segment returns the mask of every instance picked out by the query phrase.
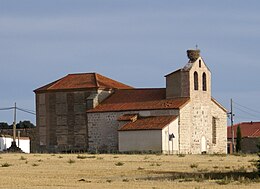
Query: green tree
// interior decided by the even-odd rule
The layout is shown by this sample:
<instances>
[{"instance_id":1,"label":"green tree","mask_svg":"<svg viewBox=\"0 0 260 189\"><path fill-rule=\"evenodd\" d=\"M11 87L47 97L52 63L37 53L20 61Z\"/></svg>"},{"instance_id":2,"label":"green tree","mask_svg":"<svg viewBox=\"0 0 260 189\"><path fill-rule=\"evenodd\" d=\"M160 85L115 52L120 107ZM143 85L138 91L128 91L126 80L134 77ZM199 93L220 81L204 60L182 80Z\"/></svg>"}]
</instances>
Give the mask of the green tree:
<instances>
[{"instance_id":1,"label":"green tree","mask_svg":"<svg viewBox=\"0 0 260 189\"><path fill-rule=\"evenodd\" d=\"M240 152L241 150L241 144L242 136L240 126L237 127L236 138L236 152Z\"/></svg>"},{"instance_id":2,"label":"green tree","mask_svg":"<svg viewBox=\"0 0 260 189\"><path fill-rule=\"evenodd\" d=\"M8 123L4 122L0 122L0 129L8 129L9 127Z\"/></svg>"},{"instance_id":3,"label":"green tree","mask_svg":"<svg viewBox=\"0 0 260 189\"><path fill-rule=\"evenodd\" d=\"M19 129L33 128L36 126L34 124L29 121L19 121L21 122L17 123L16 127Z\"/></svg>"}]
</instances>

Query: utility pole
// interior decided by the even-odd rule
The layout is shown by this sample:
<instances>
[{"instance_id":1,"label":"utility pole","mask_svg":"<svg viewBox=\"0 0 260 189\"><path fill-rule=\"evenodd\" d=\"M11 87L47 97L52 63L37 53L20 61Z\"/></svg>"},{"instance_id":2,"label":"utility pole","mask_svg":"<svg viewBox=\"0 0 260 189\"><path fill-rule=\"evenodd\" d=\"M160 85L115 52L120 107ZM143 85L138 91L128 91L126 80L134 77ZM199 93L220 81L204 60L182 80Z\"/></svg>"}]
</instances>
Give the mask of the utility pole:
<instances>
[{"instance_id":1,"label":"utility pole","mask_svg":"<svg viewBox=\"0 0 260 189\"><path fill-rule=\"evenodd\" d=\"M231 113L230 111L231 117L231 125L232 139L232 153L236 152L235 151L234 138L234 126L233 125L234 121L233 118L234 120L233 107L233 101L231 97Z\"/></svg>"},{"instance_id":2,"label":"utility pole","mask_svg":"<svg viewBox=\"0 0 260 189\"><path fill-rule=\"evenodd\" d=\"M13 145L17 146L16 145L16 107L17 109L16 104L15 102L14 111L14 116L13 129Z\"/></svg>"}]
</instances>

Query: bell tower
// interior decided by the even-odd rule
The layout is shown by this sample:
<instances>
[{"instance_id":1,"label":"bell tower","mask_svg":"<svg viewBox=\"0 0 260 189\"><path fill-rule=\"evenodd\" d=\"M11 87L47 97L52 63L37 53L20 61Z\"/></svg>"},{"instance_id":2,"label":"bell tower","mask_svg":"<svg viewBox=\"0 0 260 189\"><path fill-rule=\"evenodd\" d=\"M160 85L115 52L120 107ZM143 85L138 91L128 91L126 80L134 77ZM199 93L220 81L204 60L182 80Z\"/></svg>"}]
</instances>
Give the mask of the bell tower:
<instances>
[{"instance_id":1,"label":"bell tower","mask_svg":"<svg viewBox=\"0 0 260 189\"><path fill-rule=\"evenodd\" d=\"M192 99L199 99L210 100L211 98L211 75L210 71L200 55L200 50L198 49L194 50L190 49L192 50L187 50L187 56L189 59L188 63L182 68L165 76L166 78L166 98L168 99L172 98L189 97Z\"/></svg>"}]
</instances>

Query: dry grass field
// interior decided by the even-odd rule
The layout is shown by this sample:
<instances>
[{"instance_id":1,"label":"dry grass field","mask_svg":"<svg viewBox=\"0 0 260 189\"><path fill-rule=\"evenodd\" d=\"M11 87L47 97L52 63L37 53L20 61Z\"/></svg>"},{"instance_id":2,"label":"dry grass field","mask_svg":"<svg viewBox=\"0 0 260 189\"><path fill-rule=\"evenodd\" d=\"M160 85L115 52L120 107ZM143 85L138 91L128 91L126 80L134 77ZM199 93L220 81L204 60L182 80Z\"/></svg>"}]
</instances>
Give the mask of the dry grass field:
<instances>
[{"instance_id":1,"label":"dry grass field","mask_svg":"<svg viewBox=\"0 0 260 189\"><path fill-rule=\"evenodd\" d=\"M110 154L15 154L0 154L0 188L26 188L30 189L47 188L53 189L62 188L144 188L149 188L153 189L160 188L192 188L196 189L209 188L260 188L260 183L259 179L255 179L255 168L253 164L258 157L255 155L226 156L212 155L187 155L183 156L171 155L132 155Z\"/></svg>"}]
</instances>

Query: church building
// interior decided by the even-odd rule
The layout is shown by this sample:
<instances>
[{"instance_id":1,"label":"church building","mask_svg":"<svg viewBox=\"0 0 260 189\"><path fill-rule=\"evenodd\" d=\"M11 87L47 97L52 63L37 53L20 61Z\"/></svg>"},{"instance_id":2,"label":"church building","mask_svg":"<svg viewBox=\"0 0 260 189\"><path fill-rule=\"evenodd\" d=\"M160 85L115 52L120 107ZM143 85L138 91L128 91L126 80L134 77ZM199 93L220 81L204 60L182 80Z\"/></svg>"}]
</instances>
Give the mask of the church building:
<instances>
[{"instance_id":1,"label":"church building","mask_svg":"<svg viewBox=\"0 0 260 189\"><path fill-rule=\"evenodd\" d=\"M227 139L227 110L211 97L211 73L201 56L199 50L188 50L187 53L189 59L187 64L182 68L165 76L166 80L166 88L134 88L96 73L70 74L56 81L35 90L36 98L37 127L39 151L52 152L84 151L101 152L160 152L170 154L177 154L226 153Z\"/></svg>"}]
</instances>

